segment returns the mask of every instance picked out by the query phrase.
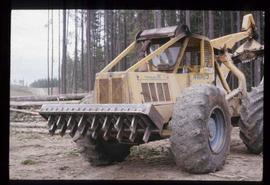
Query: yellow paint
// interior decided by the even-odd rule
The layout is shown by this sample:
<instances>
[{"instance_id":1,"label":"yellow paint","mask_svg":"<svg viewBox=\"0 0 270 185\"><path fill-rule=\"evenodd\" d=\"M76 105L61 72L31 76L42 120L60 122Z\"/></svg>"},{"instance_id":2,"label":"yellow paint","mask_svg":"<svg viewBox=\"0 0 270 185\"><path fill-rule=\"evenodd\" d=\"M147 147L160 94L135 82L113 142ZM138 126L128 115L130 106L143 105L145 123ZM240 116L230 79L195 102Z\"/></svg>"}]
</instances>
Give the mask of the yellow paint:
<instances>
[{"instance_id":1,"label":"yellow paint","mask_svg":"<svg viewBox=\"0 0 270 185\"><path fill-rule=\"evenodd\" d=\"M136 103L138 104L145 103L145 97L143 94L142 83L146 83L148 88L150 83L154 83L154 93L149 88L148 90L151 100L151 102L164 119L164 123L168 122L172 115L173 107L177 97L180 96L183 90L188 87L195 84L214 84L215 80L215 73L219 74L219 78L216 79L217 85L224 89L227 92L226 97L229 99L238 97L239 93L244 92L246 87L245 81L245 77L237 67L233 63L230 56L227 52L226 48L232 48L235 44L237 42L251 36L251 29L255 24L252 16L245 16L243 26L245 28L243 32L235 33L211 40L211 41L206 37L195 34L188 36L181 34L171 39L153 52L149 54L125 71L119 72L107 72L117 64L135 47L136 43L135 41L100 72L96 76L95 91L96 103L99 103L100 98L99 79L108 79L109 81L108 93L109 99L108 103L112 103L112 92L116 89L113 89L111 80L115 78L121 78L123 83L122 88L122 93L124 97L122 97L123 103ZM172 70L163 72L152 66L149 61L177 42L181 42L182 46L175 64ZM182 69L181 63L187 48L198 45L198 40L200 44L198 48L200 55L199 65L188 66L190 72L184 73L178 73L179 69ZM238 90L231 90L226 81L227 76L230 71L236 75L239 81L239 86ZM210 43L210 61L213 66L205 66L205 44ZM165 98L165 84L168 84L168 86L170 101L162 101L159 95L163 94ZM232 108L231 114L235 115L239 114L233 110L239 110L240 105L234 102L239 102L234 99L230 105ZM214 49L221 49L225 51L225 55L214 56ZM136 70L147 63L148 72L136 72ZM217 60L223 63L215 69L214 64ZM161 83L162 91L163 92L158 92L157 83ZM155 91L157 95L158 101L153 101L152 98Z\"/></svg>"}]
</instances>

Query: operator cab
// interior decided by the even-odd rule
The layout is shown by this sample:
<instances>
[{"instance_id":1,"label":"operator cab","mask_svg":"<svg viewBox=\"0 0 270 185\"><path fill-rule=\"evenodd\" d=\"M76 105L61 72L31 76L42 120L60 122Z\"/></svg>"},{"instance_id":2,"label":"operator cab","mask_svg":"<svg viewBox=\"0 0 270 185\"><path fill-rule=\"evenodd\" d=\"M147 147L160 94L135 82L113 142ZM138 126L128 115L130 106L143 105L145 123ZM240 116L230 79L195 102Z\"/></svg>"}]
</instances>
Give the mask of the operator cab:
<instances>
[{"instance_id":1,"label":"operator cab","mask_svg":"<svg viewBox=\"0 0 270 185\"><path fill-rule=\"evenodd\" d=\"M138 69L139 72L154 71L173 72L182 73L199 72L201 68L209 67L213 67L213 52L210 43L209 39L203 36L196 34L191 34L185 25L181 27L177 26L172 27L163 28L147 30L143 31L138 37L137 39L142 45L138 60L139 60L154 52L156 50L161 47L172 38L177 36L182 33L183 35L183 30L189 33L185 35L185 36L158 55L154 56L147 64L145 64ZM187 45L183 44L188 37ZM181 55L181 51L185 52Z\"/></svg>"}]
</instances>

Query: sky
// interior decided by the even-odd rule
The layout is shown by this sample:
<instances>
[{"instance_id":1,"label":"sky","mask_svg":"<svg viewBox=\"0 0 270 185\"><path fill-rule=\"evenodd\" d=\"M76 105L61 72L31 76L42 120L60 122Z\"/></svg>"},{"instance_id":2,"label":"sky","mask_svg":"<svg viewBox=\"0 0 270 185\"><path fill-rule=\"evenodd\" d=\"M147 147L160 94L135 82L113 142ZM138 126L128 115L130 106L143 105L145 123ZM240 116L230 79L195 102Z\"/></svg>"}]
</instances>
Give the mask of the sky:
<instances>
[{"instance_id":1,"label":"sky","mask_svg":"<svg viewBox=\"0 0 270 185\"><path fill-rule=\"evenodd\" d=\"M35 80L42 78L47 78L47 32L48 10L13 10L11 16L11 83L19 80L24 80L28 85ZM54 67L54 77L58 77L58 42L56 39L54 42L54 58L55 62ZM58 13L56 9L54 15L55 18L54 35L58 37L58 27L57 23L58 17Z\"/></svg>"},{"instance_id":2,"label":"sky","mask_svg":"<svg viewBox=\"0 0 270 185\"><path fill-rule=\"evenodd\" d=\"M47 30L48 20L48 10L13 10L11 14L11 83L14 83L14 81L24 80L27 85L29 85L34 81L43 78L47 78L47 38L48 34ZM59 14L59 10L53 10L54 23L54 52L54 65L53 69L54 73L54 78L58 78L58 73L59 49L58 45L59 41L59 20L58 16ZM68 52L70 57L74 57L74 30L75 32L74 24L74 20L70 17L68 26L69 34L67 35L69 44L67 47ZM60 61L62 57L61 51L62 46L62 11L61 9L60 38ZM80 38L81 28L79 23L78 28L78 50L80 56ZM51 64L51 48L50 50L49 58L50 60L50 66ZM70 10L70 14L74 14L74 10ZM50 37L50 48L51 46L51 36ZM84 39L86 34L84 30Z\"/></svg>"}]
</instances>

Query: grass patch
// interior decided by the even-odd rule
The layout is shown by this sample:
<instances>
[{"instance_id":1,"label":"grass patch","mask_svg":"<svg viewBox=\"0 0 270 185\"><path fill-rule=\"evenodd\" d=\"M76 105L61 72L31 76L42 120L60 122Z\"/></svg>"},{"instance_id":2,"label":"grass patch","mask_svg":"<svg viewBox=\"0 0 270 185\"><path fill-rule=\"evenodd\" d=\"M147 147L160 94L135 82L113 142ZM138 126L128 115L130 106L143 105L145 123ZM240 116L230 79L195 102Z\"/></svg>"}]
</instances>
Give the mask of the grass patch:
<instances>
[{"instance_id":1,"label":"grass patch","mask_svg":"<svg viewBox=\"0 0 270 185\"><path fill-rule=\"evenodd\" d=\"M21 164L26 165L33 165L38 163L39 162L29 159L22 161Z\"/></svg>"},{"instance_id":2,"label":"grass patch","mask_svg":"<svg viewBox=\"0 0 270 185\"><path fill-rule=\"evenodd\" d=\"M66 152L66 155L69 157L79 156L80 155L78 150L74 150Z\"/></svg>"}]
</instances>

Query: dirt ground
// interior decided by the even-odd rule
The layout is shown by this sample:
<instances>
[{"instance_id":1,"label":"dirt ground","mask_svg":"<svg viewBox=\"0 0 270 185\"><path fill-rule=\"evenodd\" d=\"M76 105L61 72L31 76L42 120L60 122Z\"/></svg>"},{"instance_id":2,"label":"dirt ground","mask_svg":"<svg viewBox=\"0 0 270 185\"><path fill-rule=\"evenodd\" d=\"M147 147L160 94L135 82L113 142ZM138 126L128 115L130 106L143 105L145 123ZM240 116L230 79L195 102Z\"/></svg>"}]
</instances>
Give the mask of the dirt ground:
<instances>
[{"instance_id":1,"label":"dirt ground","mask_svg":"<svg viewBox=\"0 0 270 185\"><path fill-rule=\"evenodd\" d=\"M189 174L183 171L176 166L169 151L169 139L160 141L152 142L138 146L132 147L130 156L123 162L103 167L93 167L88 163L79 155L78 150L69 135L62 137L58 135L53 136L49 136L45 122L35 121L37 122L10 122L10 153L9 161L10 179L95 179L118 180L219 180L248 181L262 181L263 155L257 155L249 154L238 135L239 131L238 128L234 128L232 134L231 152L227 159L226 163L223 169L215 173L200 175Z\"/></svg>"}]
</instances>

